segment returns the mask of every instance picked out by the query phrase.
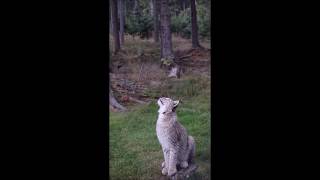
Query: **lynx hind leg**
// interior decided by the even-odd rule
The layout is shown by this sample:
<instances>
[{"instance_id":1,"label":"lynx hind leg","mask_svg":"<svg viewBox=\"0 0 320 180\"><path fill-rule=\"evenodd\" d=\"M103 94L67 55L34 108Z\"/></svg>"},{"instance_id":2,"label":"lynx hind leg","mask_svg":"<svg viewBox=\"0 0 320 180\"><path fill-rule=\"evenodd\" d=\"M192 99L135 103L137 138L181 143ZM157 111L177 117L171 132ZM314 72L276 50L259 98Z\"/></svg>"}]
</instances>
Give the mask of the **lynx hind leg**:
<instances>
[{"instance_id":1,"label":"lynx hind leg","mask_svg":"<svg viewBox=\"0 0 320 180\"><path fill-rule=\"evenodd\" d=\"M188 160L189 164L194 163L195 151L195 142L193 137L191 136L188 137L189 151L189 155Z\"/></svg>"}]
</instances>

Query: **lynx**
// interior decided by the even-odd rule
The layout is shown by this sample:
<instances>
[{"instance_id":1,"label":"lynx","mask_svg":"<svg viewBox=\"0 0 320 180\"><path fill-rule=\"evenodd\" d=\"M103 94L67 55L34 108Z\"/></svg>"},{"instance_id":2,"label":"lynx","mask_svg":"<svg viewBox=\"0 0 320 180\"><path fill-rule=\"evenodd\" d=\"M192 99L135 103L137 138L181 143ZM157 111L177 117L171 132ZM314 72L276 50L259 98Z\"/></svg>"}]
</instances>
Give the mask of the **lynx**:
<instances>
[{"instance_id":1,"label":"lynx","mask_svg":"<svg viewBox=\"0 0 320 180\"><path fill-rule=\"evenodd\" d=\"M195 149L195 142L193 136L188 136L186 130L177 120L177 116L175 111L180 101L174 101L169 98L161 97L163 98L159 98L157 102L160 108L159 107L158 113L159 113L156 127L156 131L158 139L162 147L164 157L164 161L162 164L162 175L174 176L177 172L177 167L183 168L187 168L189 164L194 163Z\"/></svg>"}]
</instances>

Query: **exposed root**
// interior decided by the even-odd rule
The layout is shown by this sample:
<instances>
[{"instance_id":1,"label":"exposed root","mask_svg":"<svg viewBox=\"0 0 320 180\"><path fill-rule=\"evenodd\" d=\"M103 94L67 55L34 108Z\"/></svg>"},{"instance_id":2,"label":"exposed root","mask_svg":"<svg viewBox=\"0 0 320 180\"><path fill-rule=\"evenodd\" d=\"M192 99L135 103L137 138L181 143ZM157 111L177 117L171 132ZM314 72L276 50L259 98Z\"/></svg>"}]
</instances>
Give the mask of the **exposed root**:
<instances>
[{"instance_id":1,"label":"exposed root","mask_svg":"<svg viewBox=\"0 0 320 180\"><path fill-rule=\"evenodd\" d=\"M125 107L118 103L118 102L113 95L113 93L111 89L110 87L109 96L109 101L110 99L109 104L111 110L120 111L126 111L127 109Z\"/></svg>"}]
</instances>

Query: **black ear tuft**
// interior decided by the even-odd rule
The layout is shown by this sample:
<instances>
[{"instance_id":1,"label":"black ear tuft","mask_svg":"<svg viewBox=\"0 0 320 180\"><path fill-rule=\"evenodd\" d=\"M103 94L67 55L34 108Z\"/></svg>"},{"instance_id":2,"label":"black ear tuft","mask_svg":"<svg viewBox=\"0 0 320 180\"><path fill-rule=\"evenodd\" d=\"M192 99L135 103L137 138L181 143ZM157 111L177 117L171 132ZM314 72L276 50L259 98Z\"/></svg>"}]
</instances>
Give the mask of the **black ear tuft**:
<instances>
[{"instance_id":1,"label":"black ear tuft","mask_svg":"<svg viewBox=\"0 0 320 180\"><path fill-rule=\"evenodd\" d=\"M179 100L175 101L173 101L174 105L173 106L172 112L176 112L175 111L178 106L179 102Z\"/></svg>"},{"instance_id":2,"label":"black ear tuft","mask_svg":"<svg viewBox=\"0 0 320 180\"><path fill-rule=\"evenodd\" d=\"M173 106L172 112L175 112L177 107L176 105L174 108Z\"/></svg>"}]
</instances>

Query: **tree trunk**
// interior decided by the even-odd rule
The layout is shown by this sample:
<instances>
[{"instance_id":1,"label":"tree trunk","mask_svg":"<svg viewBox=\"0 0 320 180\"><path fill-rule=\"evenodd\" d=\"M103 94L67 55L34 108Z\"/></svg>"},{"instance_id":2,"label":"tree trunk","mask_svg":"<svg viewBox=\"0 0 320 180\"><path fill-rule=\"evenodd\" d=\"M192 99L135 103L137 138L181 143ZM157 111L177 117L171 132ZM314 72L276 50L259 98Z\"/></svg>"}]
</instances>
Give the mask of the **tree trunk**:
<instances>
[{"instance_id":1,"label":"tree trunk","mask_svg":"<svg viewBox=\"0 0 320 180\"><path fill-rule=\"evenodd\" d=\"M187 3L191 0L180 0L182 1L184 10L188 8L189 7L189 3Z\"/></svg>"},{"instance_id":2,"label":"tree trunk","mask_svg":"<svg viewBox=\"0 0 320 180\"><path fill-rule=\"evenodd\" d=\"M159 17L158 15L159 21L159 30L160 46L160 58L163 58L163 40L162 35L161 20L161 1L163 0L156 0L158 4L157 3L159 10Z\"/></svg>"},{"instance_id":3,"label":"tree trunk","mask_svg":"<svg viewBox=\"0 0 320 180\"><path fill-rule=\"evenodd\" d=\"M160 0L153 0L154 6L153 4L154 10L153 9L154 25L154 35L153 33L154 38L154 42L159 42L159 29L160 23L159 19L160 11Z\"/></svg>"},{"instance_id":4,"label":"tree trunk","mask_svg":"<svg viewBox=\"0 0 320 180\"><path fill-rule=\"evenodd\" d=\"M119 4L118 11L119 9L118 13L119 11L120 27L119 35L120 41L120 45L122 46L124 43L124 29L125 17L124 13L125 5L124 0L118 0Z\"/></svg>"},{"instance_id":5,"label":"tree trunk","mask_svg":"<svg viewBox=\"0 0 320 180\"><path fill-rule=\"evenodd\" d=\"M112 18L113 33L114 45L114 53L116 53L120 50L120 46L119 31L118 14L117 9L118 11L117 4L117 0L111 0L110 3L111 1Z\"/></svg>"},{"instance_id":6,"label":"tree trunk","mask_svg":"<svg viewBox=\"0 0 320 180\"><path fill-rule=\"evenodd\" d=\"M197 14L195 0L191 0L191 13L192 29L192 48L199 48L200 46L198 36L198 31L197 18Z\"/></svg>"},{"instance_id":7,"label":"tree trunk","mask_svg":"<svg viewBox=\"0 0 320 180\"><path fill-rule=\"evenodd\" d=\"M169 58L173 59L174 57L174 55L172 49L172 39L170 27L170 14L168 4L168 0L161 0L161 10L160 14L161 28L162 48L163 58Z\"/></svg>"},{"instance_id":8,"label":"tree trunk","mask_svg":"<svg viewBox=\"0 0 320 180\"><path fill-rule=\"evenodd\" d=\"M182 12L185 8L185 4L184 1L186 0L179 0L180 11L181 10Z\"/></svg>"},{"instance_id":9,"label":"tree trunk","mask_svg":"<svg viewBox=\"0 0 320 180\"><path fill-rule=\"evenodd\" d=\"M161 57L172 62L173 62L169 67L170 68L169 77L174 77L179 78L180 70L179 66L174 62L174 57L175 59L172 47L172 37L170 27L170 14L168 4L168 0L161 0L160 17L161 37Z\"/></svg>"}]
</instances>

